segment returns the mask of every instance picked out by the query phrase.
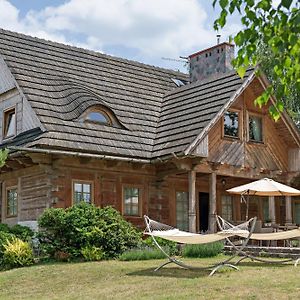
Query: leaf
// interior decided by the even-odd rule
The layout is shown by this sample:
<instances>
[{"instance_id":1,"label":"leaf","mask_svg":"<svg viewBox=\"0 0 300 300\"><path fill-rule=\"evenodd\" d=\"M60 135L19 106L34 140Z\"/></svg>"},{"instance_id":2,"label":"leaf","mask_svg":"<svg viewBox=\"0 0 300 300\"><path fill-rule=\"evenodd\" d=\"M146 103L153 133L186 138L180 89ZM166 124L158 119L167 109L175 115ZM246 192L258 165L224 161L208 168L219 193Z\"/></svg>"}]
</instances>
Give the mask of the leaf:
<instances>
[{"instance_id":1,"label":"leaf","mask_svg":"<svg viewBox=\"0 0 300 300\"><path fill-rule=\"evenodd\" d=\"M282 0L281 3L281 5L285 7L287 9L289 9L293 1L294 0Z\"/></svg>"},{"instance_id":2,"label":"leaf","mask_svg":"<svg viewBox=\"0 0 300 300\"><path fill-rule=\"evenodd\" d=\"M246 69L248 69L244 66L239 66L237 70L238 75L242 78L243 78L246 72Z\"/></svg>"},{"instance_id":3,"label":"leaf","mask_svg":"<svg viewBox=\"0 0 300 300\"><path fill-rule=\"evenodd\" d=\"M222 9L225 10L226 6L227 7L229 0L220 0L219 2Z\"/></svg>"}]
</instances>

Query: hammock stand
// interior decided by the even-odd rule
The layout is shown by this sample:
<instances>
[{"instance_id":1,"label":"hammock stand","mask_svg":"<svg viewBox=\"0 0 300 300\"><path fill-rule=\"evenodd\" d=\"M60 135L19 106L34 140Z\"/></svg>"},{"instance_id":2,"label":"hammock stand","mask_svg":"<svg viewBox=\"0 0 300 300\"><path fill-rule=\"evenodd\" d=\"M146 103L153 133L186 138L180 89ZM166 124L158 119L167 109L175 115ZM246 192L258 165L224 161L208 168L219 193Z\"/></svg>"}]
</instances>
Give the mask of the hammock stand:
<instances>
[{"instance_id":1,"label":"hammock stand","mask_svg":"<svg viewBox=\"0 0 300 300\"><path fill-rule=\"evenodd\" d=\"M184 269L199 270L211 270L209 276L214 275L216 271L224 267L228 267L236 270L240 270L235 264L229 263L232 259L242 253L244 248L246 247L252 234L254 230L256 221L256 217L255 217L244 223L237 226L235 226L226 221L219 216L216 216L218 224L221 230L221 231L217 233L220 237L219 236L219 240L229 239L230 236L235 236L241 231L240 229L243 224L251 224L250 230L243 230L243 234L247 236L240 236L245 239L239 247L234 245L235 253L231 257L221 262L205 267L196 267L188 265L182 262L174 257L172 257L160 246L155 237L156 236L169 240L176 241L176 237L172 239L168 238L162 234L160 237L159 234L154 234L154 232L160 231L159 227L169 230L174 230L174 228L168 225L160 223L150 219L146 214L144 217L146 228L144 234L150 235L154 243L161 252L166 256L167 260L166 262L157 267L154 271L158 271L165 266L169 264L173 263ZM216 234L209 234L204 235L198 234L190 234L195 237L200 236L207 237L211 236L215 237ZM210 242L197 242L204 244ZM179 238L177 242L182 243ZM197 244L197 243L190 242L189 243L193 244ZM184 234L189 234L185 232L181 232ZM227 225L227 228L224 226Z\"/></svg>"},{"instance_id":2,"label":"hammock stand","mask_svg":"<svg viewBox=\"0 0 300 300\"><path fill-rule=\"evenodd\" d=\"M235 252L239 252L239 256L242 256L233 264L237 265L242 261L246 259L250 259L253 261L257 261L270 264L284 264L295 260L294 265L296 268L297 266L300 261L300 257L294 258L290 258L279 260L272 260L256 257L246 252L239 248L227 237L226 238L226 242L233 248ZM288 231L278 233L254 234L256 233L251 234L250 239L253 240L280 240L298 237L300 237L300 228ZM224 227L223 226L222 222L226 221L229 225L230 223L221 218L217 218L217 223L219 227L220 228ZM236 256L232 256L229 261L230 261ZM237 233L238 236L243 237L243 236Z\"/></svg>"}]
</instances>

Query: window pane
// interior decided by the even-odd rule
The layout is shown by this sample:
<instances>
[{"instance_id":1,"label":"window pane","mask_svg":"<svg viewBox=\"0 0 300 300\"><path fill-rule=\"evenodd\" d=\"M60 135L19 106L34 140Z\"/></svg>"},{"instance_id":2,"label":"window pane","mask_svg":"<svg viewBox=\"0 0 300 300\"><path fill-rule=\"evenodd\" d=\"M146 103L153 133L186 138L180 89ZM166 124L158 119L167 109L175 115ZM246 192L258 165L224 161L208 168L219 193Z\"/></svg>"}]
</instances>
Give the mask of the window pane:
<instances>
[{"instance_id":1,"label":"window pane","mask_svg":"<svg viewBox=\"0 0 300 300\"><path fill-rule=\"evenodd\" d=\"M138 188L126 187L125 187L123 192L124 196L123 202L124 206L124 214L128 216L139 216L140 212L139 211L139 199L140 191Z\"/></svg>"},{"instance_id":2,"label":"window pane","mask_svg":"<svg viewBox=\"0 0 300 300\"><path fill-rule=\"evenodd\" d=\"M298 224L299 226L300 224L300 203L295 203L294 206L294 223Z\"/></svg>"},{"instance_id":3,"label":"window pane","mask_svg":"<svg viewBox=\"0 0 300 300\"><path fill-rule=\"evenodd\" d=\"M237 137L239 136L239 132L238 127L239 126L238 121L238 113L236 112L231 112L227 111L224 116L224 135L227 136L233 137Z\"/></svg>"},{"instance_id":4,"label":"window pane","mask_svg":"<svg viewBox=\"0 0 300 300\"><path fill-rule=\"evenodd\" d=\"M11 136L15 135L16 125L16 119L15 110L11 110L13 111L6 112L4 116L4 120L5 124L4 123L5 133L5 137Z\"/></svg>"},{"instance_id":5,"label":"window pane","mask_svg":"<svg viewBox=\"0 0 300 300\"><path fill-rule=\"evenodd\" d=\"M90 193L91 189L91 184L83 184L83 192L86 193Z\"/></svg>"},{"instance_id":6,"label":"window pane","mask_svg":"<svg viewBox=\"0 0 300 300\"><path fill-rule=\"evenodd\" d=\"M87 203L91 203L92 201L92 195L91 188L92 190L92 185L88 183L84 183L74 182L73 186L74 186L73 204L77 204L82 201L83 201Z\"/></svg>"},{"instance_id":7,"label":"window pane","mask_svg":"<svg viewBox=\"0 0 300 300\"><path fill-rule=\"evenodd\" d=\"M262 118L257 116L251 116L250 114L249 119L249 138L250 140L255 141L262 142Z\"/></svg>"},{"instance_id":8,"label":"window pane","mask_svg":"<svg viewBox=\"0 0 300 300\"><path fill-rule=\"evenodd\" d=\"M105 115L100 112L92 112L88 114L87 119L87 120L95 122L104 123L109 123Z\"/></svg>"},{"instance_id":9,"label":"window pane","mask_svg":"<svg viewBox=\"0 0 300 300\"><path fill-rule=\"evenodd\" d=\"M225 220L229 220L229 221L233 220L233 200L232 196L226 195L222 195L222 216Z\"/></svg>"},{"instance_id":10,"label":"window pane","mask_svg":"<svg viewBox=\"0 0 300 300\"><path fill-rule=\"evenodd\" d=\"M77 192L81 193L82 191L82 184L78 183L75 183L74 186L74 191Z\"/></svg>"},{"instance_id":11,"label":"window pane","mask_svg":"<svg viewBox=\"0 0 300 300\"><path fill-rule=\"evenodd\" d=\"M7 216L16 216L17 214L17 191L16 189L12 189L7 191Z\"/></svg>"},{"instance_id":12,"label":"window pane","mask_svg":"<svg viewBox=\"0 0 300 300\"><path fill-rule=\"evenodd\" d=\"M188 192L176 192L176 226L177 228L182 230L187 231L189 230L188 209Z\"/></svg>"}]
</instances>

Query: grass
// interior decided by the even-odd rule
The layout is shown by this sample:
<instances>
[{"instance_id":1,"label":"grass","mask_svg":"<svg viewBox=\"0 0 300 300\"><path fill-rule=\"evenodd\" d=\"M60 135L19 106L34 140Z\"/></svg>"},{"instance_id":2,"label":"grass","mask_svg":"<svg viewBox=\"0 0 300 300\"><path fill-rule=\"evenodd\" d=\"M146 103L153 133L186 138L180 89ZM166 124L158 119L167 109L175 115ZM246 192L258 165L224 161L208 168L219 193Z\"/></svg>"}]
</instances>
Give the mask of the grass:
<instances>
[{"instance_id":1,"label":"grass","mask_svg":"<svg viewBox=\"0 0 300 300\"><path fill-rule=\"evenodd\" d=\"M0 299L138 299L280 299L300 299L300 287L299 283L300 267L296 268L292 265L280 266L265 265L257 263L243 263L240 267L240 271L223 270L212 277L207 277L208 271L185 270L171 265L158 272L153 272L154 268L163 262L163 260L153 260L149 261L135 261L131 262L109 261L78 263L58 263L46 264L0 272ZM223 257L213 258L183 260L197 266L206 266L210 263L220 261Z\"/></svg>"}]
</instances>

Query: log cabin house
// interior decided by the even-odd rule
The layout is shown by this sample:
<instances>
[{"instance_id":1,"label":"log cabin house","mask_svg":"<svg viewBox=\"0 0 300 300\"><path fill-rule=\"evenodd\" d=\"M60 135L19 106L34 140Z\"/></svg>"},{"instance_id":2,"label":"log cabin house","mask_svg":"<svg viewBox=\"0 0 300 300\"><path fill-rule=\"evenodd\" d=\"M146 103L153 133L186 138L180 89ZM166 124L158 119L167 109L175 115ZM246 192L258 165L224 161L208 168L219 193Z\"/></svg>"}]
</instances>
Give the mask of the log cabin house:
<instances>
[{"instance_id":1,"label":"log cabin house","mask_svg":"<svg viewBox=\"0 0 300 300\"><path fill-rule=\"evenodd\" d=\"M256 76L253 70L248 70L244 78L239 78L229 65L235 51L231 44L223 43L191 55L189 75L62 44L48 41L0 29L0 105L1 147L10 149L10 156L1 170L1 222L10 224L21 223L34 223L46 207L68 207L82 200L100 206L112 205L136 226L143 227L143 215L148 214L152 218L192 232L214 230L214 219L216 213L230 220L237 221L245 219L245 205L238 196L228 195L226 189L258 179L268 177L299 188L300 178L300 132L285 112L276 124L268 114L268 107L259 108L254 105L254 101L269 84L263 75ZM249 216L257 215L263 222L268 220L279 223L300 223L300 199L287 197L261 198L251 197Z\"/></svg>"}]
</instances>

